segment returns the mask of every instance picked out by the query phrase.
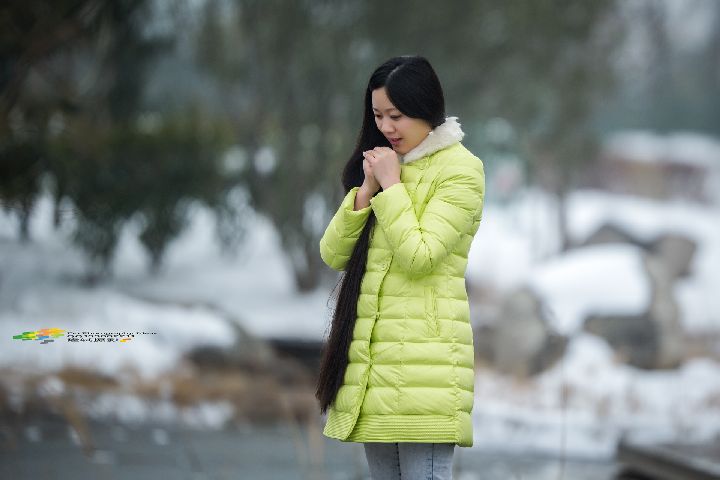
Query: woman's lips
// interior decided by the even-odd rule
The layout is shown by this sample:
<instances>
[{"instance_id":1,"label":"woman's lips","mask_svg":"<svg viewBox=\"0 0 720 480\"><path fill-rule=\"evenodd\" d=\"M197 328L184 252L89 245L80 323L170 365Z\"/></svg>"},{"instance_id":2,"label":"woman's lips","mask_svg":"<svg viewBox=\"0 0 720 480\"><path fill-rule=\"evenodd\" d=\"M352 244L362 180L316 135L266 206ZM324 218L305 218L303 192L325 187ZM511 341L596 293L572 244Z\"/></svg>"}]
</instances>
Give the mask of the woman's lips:
<instances>
[{"instance_id":1,"label":"woman's lips","mask_svg":"<svg viewBox=\"0 0 720 480\"><path fill-rule=\"evenodd\" d=\"M399 143L402 139L400 138L395 138L397 139L392 138L388 138L388 139L391 143L391 144L395 145Z\"/></svg>"}]
</instances>

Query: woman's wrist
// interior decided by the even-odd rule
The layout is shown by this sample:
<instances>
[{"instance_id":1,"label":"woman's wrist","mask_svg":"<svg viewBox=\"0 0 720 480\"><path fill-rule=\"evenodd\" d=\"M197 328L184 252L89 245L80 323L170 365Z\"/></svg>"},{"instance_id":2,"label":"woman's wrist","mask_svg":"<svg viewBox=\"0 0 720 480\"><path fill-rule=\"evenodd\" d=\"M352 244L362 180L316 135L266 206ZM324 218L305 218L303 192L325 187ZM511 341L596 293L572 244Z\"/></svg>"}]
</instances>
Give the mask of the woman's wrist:
<instances>
[{"instance_id":1,"label":"woman's wrist","mask_svg":"<svg viewBox=\"0 0 720 480\"><path fill-rule=\"evenodd\" d=\"M358 190L355 197L354 210L359 210L367 207L371 204L369 201L372 195L363 184Z\"/></svg>"},{"instance_id":2,"label":"woman's wrist","mask_svg":"<svg viewBox=\"0 0 720 480\"><path fill-rule=\"evenodd\" d=\"M360 186L359 191L362 191L364 195L368 197L372 197L376 192L380 190L380 185L378 182L375 186L371 186L365 183L364 183Z\"/></svg>"},{"instance_id":3,"label":"woman's wrist","mask_svg":"<svg viewBox=\"0 0 720 480\"><path fill-rule=\"evenodd\" d=\"M394 179L396 180L392 180L385 183L385 185L382 185L383 190L387 190L388 189L392 186L398 183L401 183L400 179Z\"/></svg>"}]
</instances>

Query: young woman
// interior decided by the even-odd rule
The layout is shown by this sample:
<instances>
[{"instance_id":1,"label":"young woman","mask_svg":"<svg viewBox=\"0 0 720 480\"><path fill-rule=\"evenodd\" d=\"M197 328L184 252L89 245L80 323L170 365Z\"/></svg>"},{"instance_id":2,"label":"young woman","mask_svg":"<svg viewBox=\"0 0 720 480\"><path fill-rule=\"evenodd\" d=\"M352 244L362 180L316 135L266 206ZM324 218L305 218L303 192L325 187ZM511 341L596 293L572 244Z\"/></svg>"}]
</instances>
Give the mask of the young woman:
<instances>
[{"instance_id":1,"label":"young woman","mask_svg":"<svg viewBox=\"0 0 720 480\"><path fill-rule=\"evenodd\" d=\"M316 395L323 413L329 412L323 434L333 439L363 443L373 479L450 479L454 447L473 446L472 414L474 383L474 352L465 279L468 252L481 220L485 187L483 163L460 143L464 135L456 117L445 117L444 96L438 77L427 60L419 56L402 56L390 59L372 72L366 92L364 118L357 145L343 172L342 182L346 195L319 242L321 258L331 268L344 272L330 331L321 364Z\"/></svg>"}]
</instances>

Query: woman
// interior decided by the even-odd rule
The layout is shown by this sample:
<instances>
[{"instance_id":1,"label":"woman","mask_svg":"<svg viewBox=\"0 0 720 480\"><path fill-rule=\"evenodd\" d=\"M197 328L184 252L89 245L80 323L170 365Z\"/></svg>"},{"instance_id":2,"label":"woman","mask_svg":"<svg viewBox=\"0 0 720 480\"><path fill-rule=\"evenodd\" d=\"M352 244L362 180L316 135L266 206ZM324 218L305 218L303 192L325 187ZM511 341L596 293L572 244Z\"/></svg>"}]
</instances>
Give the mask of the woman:
<instances>
[{"instance_id":1,"label":"woman","mask_svg":"<svg viewBox=\"0 0 720 480\"><path fill-rule=\"evenodd\" d=\"M362 442L373 478L451 478L454 446L469 447L473 442L471 415L474 386L473 340L464 278L469 248L481 220L485 186L483 163L459 142L464 136L456 117L445 117L444 98L440 82L429 62L421 56L402 56L388 60L373 72L366 90L364 120L355 151L345 167L342 181L346 195L319 242L321 258L329 267L344 272L327 344L323 353L316 395L323 413L329 410L324 435L343 441Z\"/></svg>"}]
</instances>

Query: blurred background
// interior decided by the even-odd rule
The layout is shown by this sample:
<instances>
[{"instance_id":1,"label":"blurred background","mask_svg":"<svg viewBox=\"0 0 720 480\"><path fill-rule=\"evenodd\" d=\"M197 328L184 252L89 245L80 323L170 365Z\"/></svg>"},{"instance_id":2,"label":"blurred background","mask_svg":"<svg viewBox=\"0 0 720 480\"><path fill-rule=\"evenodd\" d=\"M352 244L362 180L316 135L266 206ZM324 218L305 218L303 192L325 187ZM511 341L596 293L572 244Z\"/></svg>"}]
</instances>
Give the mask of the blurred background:
<instances>
[{"instance_id":1,"label":"blurred background","mask_svg":"<svg viewBox=\"0 0 720 480\"><path fill-rule=\"evenodd\" d=\"M7 0L0 11L0 478L208 478L369 479L362 445L327 439L313 393L321 345L328 331L339 274L321 263L318 242L343 196L339 173L352 152L362 119L364 91L371 71L391 56L419 53L432 63L444 87L448 116L458 116L466 135L463 144L484 161L487 184L483 220L470 252L467 281L476 348L474 447L456 450L455 479L610 479L620 474L619 444L691 444L720 458L720 103L720 2L711 0L457 1L93 0Z\"/></svg>"}]
</instances>

